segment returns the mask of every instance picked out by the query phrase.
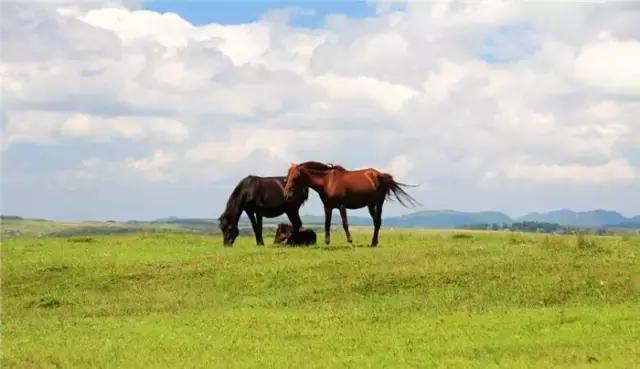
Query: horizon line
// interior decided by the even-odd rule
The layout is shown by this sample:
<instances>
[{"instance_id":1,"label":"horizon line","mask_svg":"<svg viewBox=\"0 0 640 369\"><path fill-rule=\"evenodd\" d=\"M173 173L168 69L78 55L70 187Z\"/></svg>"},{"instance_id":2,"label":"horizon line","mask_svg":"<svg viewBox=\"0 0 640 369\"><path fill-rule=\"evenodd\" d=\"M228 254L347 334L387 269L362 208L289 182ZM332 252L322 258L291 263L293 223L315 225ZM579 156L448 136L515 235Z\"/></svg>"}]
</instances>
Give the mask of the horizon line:
<instances>
[{"instance_id":1,"label":"horizon line","mask_svg":"<svg viewBox=\"0 0 640 369\"><path fill-rule=\"evenodd\" d=\"M46 217L12 214L4 214L0 213L2 219L9 217L16 217L27 220L45 220L67 222L75 222L94 221L98 222L113 221L123 222L134 221L149 222L172 218L179 219L190 219L213 220L217 220L217 217L183 216L172 215L166 216L148 217L128 219L116 217L88 218L81 219L75 218ZM559 211L570 211L576 213L582 213L598 211L614 212L626 218L631 219L640 216L640 214L635 214L629 215L620 211L602 208L598 208L587 210L575 210L565 207L548 210L538 211L530 211L518 216L514 216L506 212L498 210L467 210L445 209L424 209L397 215L386 216L382 218L394 218L401 217L427 211L436 212L441 212L478 213L491 212L503 214L513 220L532 214L542 214ZM307 214L300 214L301 217L309 216L314 217L324 217L324 214ZM352 215L351 216L366 218L368 216ZM284 215L268 219L276 219L282 217L287 217ZM243 211L242 217L246 217ZM361 210L359 209L349 209L352 210Z\"/></svg>"}]
</instances>

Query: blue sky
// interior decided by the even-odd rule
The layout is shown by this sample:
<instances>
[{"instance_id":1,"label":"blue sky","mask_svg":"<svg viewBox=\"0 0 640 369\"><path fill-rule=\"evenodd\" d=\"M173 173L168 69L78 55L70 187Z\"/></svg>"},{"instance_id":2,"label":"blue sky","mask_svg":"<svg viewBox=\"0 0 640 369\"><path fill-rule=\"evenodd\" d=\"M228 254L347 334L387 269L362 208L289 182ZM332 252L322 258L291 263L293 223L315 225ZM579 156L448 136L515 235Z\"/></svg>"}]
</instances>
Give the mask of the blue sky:
<instances>
[{"instance_id":1,"label":"blue sky","mask_svg":"<svg viewBox=\"0 0 640 369\"><path fill-rule=\"evenodd\" d=\"M312 160L335 162L350 168L374 167L390 173L403 182L421 184L411 192L424 206L420 209L499 210L514 216L561 208L580 210L605 208L631 215L640 214L637 189L640 184L639 140L640 88L634 75L640 62L640 28L628 6L618 3L558 4L554 3L476 2L416 2L387 9L373 2L193 1L142 1L143 10L113 1L105 8L99 3L66 4L27 2L3 6L2 108L3 213L58 219L151 219L171 216L216 218L234 185L247 174L279 175L293 162ZM301 213L322 214L321 203L313 195ZM399 215L411 211L391 202L385 208L385 215ZM329 14L340 14L327 25L324 21ZM291 9L286 21L282 9Z\"/></svg>"},{"instance_id":2,"label":"blue sky","mask_svg":"<svg viewBox=\"0 0 640 369\"><path fill-rule=\"evenodd\" d=\"M265 14L276 9L292 8L297 10L291 20L292 25L304 27L321 27L324 23L325 16L329 14L342 14L351 17L366 17L375 15L376 7L374 3L362 1L255 1L242 0L238 1L150 1L143 4L145 9L161 12L175 12L194 24L199 25L208 23L235 24L253 22L259 19Z\"/></svg>"},{"instance_id":3,"label":"blue sky","mask_svg":"<svg viewBox=\"0 0 640 369\"><path fill-rule=\"evenodd\" d=\"M248 23L257 21L269 13L279 9L290 9L290 24L297 27L318 28L324 26L326 16L332 14L338 14L353 18L375 17L376 13L376 2L368 1L260 1L241 0L239 1L149 1L142 4L145 9L160 12L170 12L178 14L185 19L196 25L201 25L210 23L229 24L237 24ZM533 54L538 47L530 25L523 22L520 22L499 27L488 32L479 51L479 56L488 63L500 63L511 62L524 59ZM405 9L405 5L395 3L388 9L397 10Z\"/></svg>"}]
</instances>

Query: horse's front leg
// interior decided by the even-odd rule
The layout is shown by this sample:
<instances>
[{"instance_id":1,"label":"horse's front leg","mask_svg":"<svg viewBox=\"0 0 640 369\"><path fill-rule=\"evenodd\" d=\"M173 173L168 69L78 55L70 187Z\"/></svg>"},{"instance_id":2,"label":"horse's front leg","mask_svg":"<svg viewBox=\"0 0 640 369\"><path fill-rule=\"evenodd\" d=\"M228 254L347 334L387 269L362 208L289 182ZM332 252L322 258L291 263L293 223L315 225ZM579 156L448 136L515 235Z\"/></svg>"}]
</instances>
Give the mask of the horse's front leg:
<instances>
[{"instance_id":1,"label":"horse's front leg","mask_svg":"<svg viewBox=\"0 0 640 369\"><path fill-rule=\"evenodd\" d=\"M256 216L257 234L258 238L257 241L258 245L263 246L264 246L264 243L262 235L263 229L263 216L257 212Z\"/></svg>"},{"instance_id":2,"label":"horse's front leg","mask_svg":"<svg viewBox=\"0 0 640 369\"><path fill-rule=\"evenodd\" d=\"M291 223L293 227L293 233L297 233L302 226L302 222L300 217L299 214L299 210L297 209L295 210L291 210L287 212L287 216Z\"/></svg>"},{"instance_id":3,"label":"horse's front leg","mask_svg":"<svg viewBox=\"0 0 640 369\"><path fill-rule=\"evenodd\" d=\"M331 226L332 208L325 205L325 209L324 207L325 213L325 244L328 245L330 244L330 230Z\"/></svg>"},{"instance_id":4,"label":"horse's front leg","mask_svg":"<svg viewBox=\"0 0 640 369\"><path fill-rule=\"evenodd\" d=\"M263 246L264 244L262 237L262 215L258 214L255 214L249 211L246 211L247 215L249 218L252 225L252 229L253 229L257 245L259 246Z\"/></svg>"},{"instance_id":5,"label":"horse's front leg","mask_svg":"<svg viewBox=\"0 0 640 369\"><path fill-rule=\"evenodd\" d=\"M347 240L350 243L352 243L352 239L349 230L346 208L344 207L340 207L339 210L341 216L342 222L343 227L346 234Z\"/></svg>"}]
</instances>

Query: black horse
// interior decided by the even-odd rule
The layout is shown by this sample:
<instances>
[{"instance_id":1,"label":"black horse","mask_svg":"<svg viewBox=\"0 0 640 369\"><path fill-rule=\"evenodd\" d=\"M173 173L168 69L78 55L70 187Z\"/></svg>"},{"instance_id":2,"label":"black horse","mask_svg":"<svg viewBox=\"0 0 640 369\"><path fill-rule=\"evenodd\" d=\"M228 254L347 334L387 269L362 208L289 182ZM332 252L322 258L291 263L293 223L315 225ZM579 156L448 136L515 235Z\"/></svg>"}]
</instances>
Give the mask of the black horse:
<instances>
[{"instance_id":1,"label":"black horse","mask_svg":"<svg viewBox=\"0 0 640 369\"><path fill-rule=\"evenodd\" d=\"M251 175L244 178L235 188L229 198L224 212L219 218L219 225L223 235L224 245L232 246L239 233L238 222L243 210L247 215L251 222L257 245L264 245L262 234L262 216L271 218L286 214L295 230L299 230L302 224L299 214L299 209L308 197L308 189L304 189L296 193L285 201L284 190L286 177L260 177Z\"/></svg>"}]
</instances>

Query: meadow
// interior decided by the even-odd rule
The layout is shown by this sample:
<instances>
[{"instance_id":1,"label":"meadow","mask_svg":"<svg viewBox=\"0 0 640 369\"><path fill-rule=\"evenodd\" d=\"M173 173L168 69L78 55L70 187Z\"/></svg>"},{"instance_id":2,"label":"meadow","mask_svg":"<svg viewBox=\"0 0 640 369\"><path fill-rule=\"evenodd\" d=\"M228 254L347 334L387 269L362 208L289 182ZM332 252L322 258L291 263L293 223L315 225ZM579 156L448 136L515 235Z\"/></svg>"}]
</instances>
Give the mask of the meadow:
<instances>
[{"instance_id":1,"label":"meadow","mask_svg":"<svg viewBox=\"0 0 640 369\"><path fill-rule=\"evenodd\" d=\"M486 368L640 368L640 236L579 237L484 231L396 230L382 228L379 248L369 248L370 229L354 229L355 247L348 247L342 231L334 231L332 245L307 248L256 247L252 236L241 236L233 248L223 248L220 236L169 232L138 232L125 234L60 237L23 236L4 239L2 246L2 368Z\"/></svg>"}]
</instances>

